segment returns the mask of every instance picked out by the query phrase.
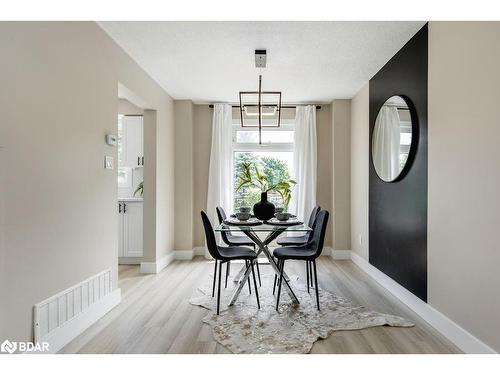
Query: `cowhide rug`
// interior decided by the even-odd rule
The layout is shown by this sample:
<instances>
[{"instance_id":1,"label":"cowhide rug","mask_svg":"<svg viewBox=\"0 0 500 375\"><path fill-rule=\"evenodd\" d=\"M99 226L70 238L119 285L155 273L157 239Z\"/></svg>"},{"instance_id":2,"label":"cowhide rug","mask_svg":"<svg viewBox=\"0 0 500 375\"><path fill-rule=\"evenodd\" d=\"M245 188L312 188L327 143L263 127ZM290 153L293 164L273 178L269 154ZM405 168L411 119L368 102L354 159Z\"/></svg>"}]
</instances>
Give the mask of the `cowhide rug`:
<instances>
[{"instance_id":1,"label":"cowhide rug","mask_svg":"<svg viewBox=\"0 0 500 375\"><path fill-rule=\"evenodd\" d=\"M253 294L249 295L248 286L245 285L234 306L227 307L236 285L231 278L228 282L228 288L221 287L221 296L220 315L216 316L216 295L212 299L212 276L199 289L200 295L190 299L190 303L211 310L202 320L212 327L214 336L217 341L234 353L309 353L315 340L327 338L333 331L346 330L357 330L371 327L387 325L397 327L413 327L413 323L401 317L372 311L362 306L355 305L349 300L324 290L319 290L321 311L316 310L315 290L307 291L307 284L295 275L290 276L290 284L300 302L300 305L293 304L283 287L280 301L279 312L275 310L275 297L272 293L274 277L268 264L261 267L262 285L259 290L261 308L258 310L253 288L253 280L250 276Z\"/></svg>"}]
</instances>

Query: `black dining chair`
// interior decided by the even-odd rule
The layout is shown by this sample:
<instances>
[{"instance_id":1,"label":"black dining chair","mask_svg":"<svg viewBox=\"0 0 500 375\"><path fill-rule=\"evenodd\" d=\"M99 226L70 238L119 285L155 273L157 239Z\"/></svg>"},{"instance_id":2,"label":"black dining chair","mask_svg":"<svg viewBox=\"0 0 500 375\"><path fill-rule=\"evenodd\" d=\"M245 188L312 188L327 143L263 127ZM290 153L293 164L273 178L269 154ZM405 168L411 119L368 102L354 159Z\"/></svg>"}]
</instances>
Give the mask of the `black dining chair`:
<instances>
[{"instance_id":1,"label":"black dining chair","mask_svg":"<svg viewBox=\"0 0 500 375\"><path fill-rule=\"evenodd\" d=\"M255 243L245 236L237 236L230 233L232 232L221 232L221 235L223 242L229 246L251 246L255 251ZM225 221L227 217L225 212L222 207L218 206L216 210L219 222L220 225ZM227 283L230 272L230 263L228 260L226 267L225 289L227 287ZM256 261L256 265L259 283L261 287L261 279L259 265L258 261Z\"/></svg>"},{"instance_id":2,"label":"black dining chair","mask_svg":"<svg viewBox=\"0 0 500 375\"><path fill-rule=\"evenodd\" d=\"M273 253L274 257L278 259L278 267L280 271L280 275L278 285L278 292L276 306L276 310L278 310L285 263L286 260L301 260L312 263L313 267L315 283L317 307L320 311L319 294L317 279L316 259L320 256L323 249L324 241L329 215L328 211L322 209L316 216L314 224L313 223L314 230L310 239L304 246L294 247L280 247L275 249Z\"/></svg>"},{"instance_id":3,"label":"black dining chair","mask_svg":"<svg viewBox=\"0 0 500 375\"><path fill-rule=\"evenodd\" d=\"M217 315L219 315L220 305L221 281L222 265L227 262L234 260L245 260L247 267L251 267L251 269L254 285L258 308L260 309L260 304L254 268L254 264L257 258L256 252L247 247L239 246L222 247L217 245L213 228L205 212L201 210L201 215L204 227L208 251L213 258L218 262L218 282L217 305ZM216 271L214 274L213 286L215 287L217 272L217 262L216 265ZM250 281L248 277L248 282L250 286Z\"/></svg>"},{"instance_id":4,"label":"black dining chair","mask_svg":"<svg viewBox=\"0 0 500 375\"><path fill-rule=\"evenodd\" d=\"M277 244L281 246L304 246L309 240L313 232L313 231L302 236L292 236L280 238L277 240ZM306 266L307 282L308 294L310 286L313 286L312 262L306 262ZM311 212L308 223L308 227L312 228L317 214L320 212L321 208L320 206L315 206ZM273 295L275 290L277 280L277 276L275 274L273 290Z\"/></svg>"},{"instance_id":5,"label":"black dining chair","mask_svg":"<svg viewBox=\"0 0 500 375\"><path fill-rule=\"evenodd\" d=\"M300 246L304 245L308 242L311 232L301 236L292 237L294 236L284 237L280 238L276 241L278 245L283 246ZM321 210L320 206L315 206L311 212L309 218L308 225L311 229L317 214Z\"/></svg>"}]
</instances>

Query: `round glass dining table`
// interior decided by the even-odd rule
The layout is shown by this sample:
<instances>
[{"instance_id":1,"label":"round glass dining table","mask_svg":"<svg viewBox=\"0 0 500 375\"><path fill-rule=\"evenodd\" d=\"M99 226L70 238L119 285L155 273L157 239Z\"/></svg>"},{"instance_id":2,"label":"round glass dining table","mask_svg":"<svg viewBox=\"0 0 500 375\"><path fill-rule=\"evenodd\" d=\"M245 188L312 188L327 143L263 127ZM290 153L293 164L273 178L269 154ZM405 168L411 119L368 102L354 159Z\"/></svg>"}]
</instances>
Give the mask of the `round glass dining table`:
<instances>
[{"instance_id":1,"label":"round glass dining table","mask_svg":"<svg viewBox=\"0 0 500 375\"><path fill-rule=\"evenodd\" d=\"M307 234L313 230L305 224L287 225L275 225L263 223L258 225L231 224L229 221L216 226L215 232L227 232L233 234L240 232L244 234L255 243L257 255L264 254L272 268L275 274L279 276L280 271L274 258L269 248L270 243L282 234L289 233ZM238 283L229 304L230 307L235 303L244 285L250 275L251 267L243 266L237 275L234 280ZM283 277L285 290L294 303L300 304L289 284L289 278L284 272Z\"/></svg>"}]
</instances>

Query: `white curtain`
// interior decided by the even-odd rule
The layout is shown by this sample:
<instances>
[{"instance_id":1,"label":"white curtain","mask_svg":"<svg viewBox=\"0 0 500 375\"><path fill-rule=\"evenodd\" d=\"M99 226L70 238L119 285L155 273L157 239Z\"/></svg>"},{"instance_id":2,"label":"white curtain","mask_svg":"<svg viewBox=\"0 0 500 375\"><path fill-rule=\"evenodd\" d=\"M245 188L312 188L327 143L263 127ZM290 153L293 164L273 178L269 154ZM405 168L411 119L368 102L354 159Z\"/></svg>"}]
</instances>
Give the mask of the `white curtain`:
<instances>
[{"instance_id":1,"label":"white curtain","mask_svg":"<svg viewBox=\"0 0 500 375\"><path fill-rule=\"evenodd\" d=\"M216 211L217 206L223 207L228 213L232 212L233 203L232 184L233 175L232 170L233 161L232 146L232 107L228 104L215 104L213 111L212 138L211 145L207 202L207 214L211 221L214 228L218 223Z\"/></svg>"},{"instance_id":2,"label":"white curtain","mask_svg":"<svg viewBox=\"0 0 500 375\"><path fill-rule=\"evenodd\" d=\"M294 138L294 173L297 184L292 195L292 210L294 210L299 220L307 222L311 211L316 204L317 170L317 148L316 125L316 109L314 105L297 106L296 110L296 114Z\"/></svg>"},{"instance_id":3,"label":"white curtain","mask_svg":"<svg viewBox=\"0 0 500 375\"><path fill-rule=\"evenodd\" d=\"M398 111L396 107L383 106L377 116L375 126L375 130L373 137L373 161L375 166L377 166L377 171L383 179L389 181L394 179L399 174L400 160L399 162L400 150L400 121Z\"/></svg>"}]
</instances>

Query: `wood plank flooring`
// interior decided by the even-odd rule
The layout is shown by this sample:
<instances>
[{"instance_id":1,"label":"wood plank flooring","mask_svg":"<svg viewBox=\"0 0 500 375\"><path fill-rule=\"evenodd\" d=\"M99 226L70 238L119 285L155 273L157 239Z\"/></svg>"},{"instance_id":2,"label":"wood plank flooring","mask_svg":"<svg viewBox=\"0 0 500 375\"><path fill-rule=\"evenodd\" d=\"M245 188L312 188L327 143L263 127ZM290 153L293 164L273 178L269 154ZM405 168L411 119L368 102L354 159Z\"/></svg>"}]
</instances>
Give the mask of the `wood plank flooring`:
<instances>
[{"instance_id":1,"label":"wood plank flooring","mask_svg":"<svg viewBox=\"0 0 500 375\"><path fill-rule=\"evenodd\" d=\"M229 351L215 341L209 326L200 321L208 312L201 307L190 305L188 301L198 287L213 271L213 264L200 256L191 261L175 261L157 275L143 275L139 273L139 266L119 266L119 286L122 291L122 303L62 349L59 353L229 353ZM318 264L318 280L320 287L342 296L376 311L403 316L417 324L411 328L377 327L354 331L344 331L334 332L328 339L316 341L310 353L457 353L461 351L374 281L350 261L334 261L328 257L320 257ZM290 263L290 268L305 279L305 268L301 262ZM240 268L235 266L233 272Z\"/></svg>"}]
</instances>

